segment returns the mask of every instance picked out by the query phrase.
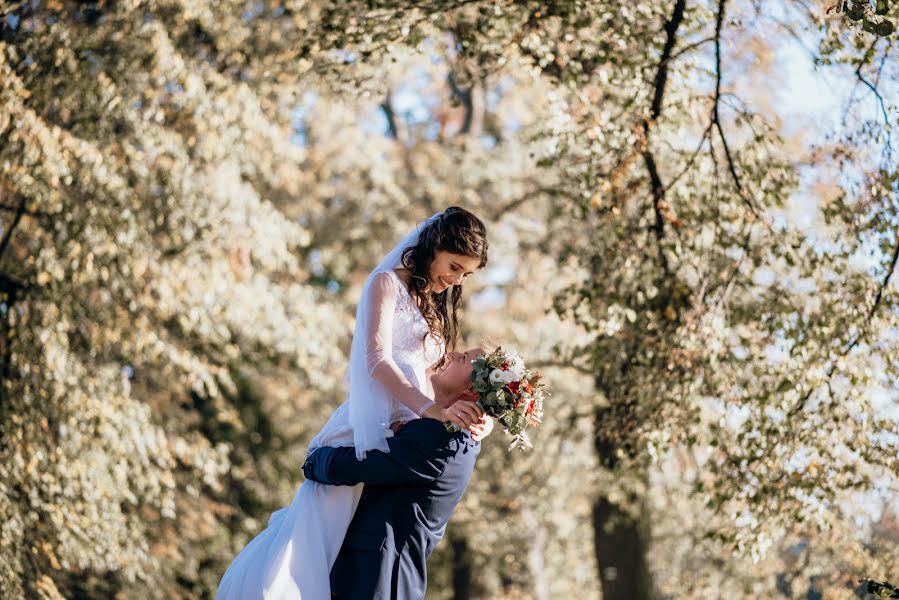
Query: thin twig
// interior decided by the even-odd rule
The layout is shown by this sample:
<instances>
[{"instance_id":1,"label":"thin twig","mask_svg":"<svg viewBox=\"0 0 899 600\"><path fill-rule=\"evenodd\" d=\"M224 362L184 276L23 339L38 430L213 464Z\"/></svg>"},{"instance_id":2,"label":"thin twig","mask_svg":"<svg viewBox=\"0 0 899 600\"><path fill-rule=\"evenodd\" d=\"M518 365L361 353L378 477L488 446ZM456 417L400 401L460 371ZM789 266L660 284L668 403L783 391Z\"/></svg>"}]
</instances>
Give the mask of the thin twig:
<instances>
[{"instance_id":1,"label":"thin twig","mask_svg":"<svg viewBox=\"0 0 899 600\"><path fill-rule=\"evenodd\" d=\"M553 196L563 196L569 193L560 188L541 186L528 191L513 199L508 201L503 205L492 211L494 221L499 219L503 215L516 209L528 201L542 194Z\"/></svg>"},{"instance_id":2,"label":"thin twig","mask_svg":"<svg viewBox=\"0 0 899 600\"><path fill-rule=\"evenodd\" d=\"M561 361L553 359L555 360L535 361L529 362L529 367L536 369L557 368L568 369L572 369L583 374L594 376L595 372L585 366L577 365L572 362Z\"/></svg>"},{"instance_id":3,"label":"thin twig","mask_svg":"<svg viewBox=\"0 0 899 600\"><path fill-rule=\"evenodd\" d=\"M871 90L878 102L881 110L885 126L889 126L889 118L885 104L885 102L876 85L872 83L862 74L861 70L864 63L860 62L855 71L858 80ZM888 134L886 137L886 159L888 163L892 156L891 136ZM873 49L873 43L871 47ZM879 80L879 72L878 77Z\"/></svg>"},{"instance_id":4,"label":"thin twig","mask_svg":"<svg viewBox=\"0 0 899 600\"><path fill-rule=\"evenodd\" d=\"M694 165L699 154L708 139L712 127L712 123L709 123L702 135L699 143L680 173L673 178L666 186L665 191L670 190L690 169Z\"/></svg>"},{"instance_id":5,"label":"thin twig","mask_svg":"<svg viewBox=\"0 0 899 600\"><path fill-rule=\"evenodd\" d=\"M716 80L712 114L712 122L717 130L723 147L728 169L736 187L738 194L754 215L759 216L755 207L749 198L743 186L739 175L728 143L721 124L719 109L721 94L722 71L721 64L721 40L726 0L719 0L716 18L715 41L715 70Z\"/></svg>"},{"instance_id":6,"label":"thin twig","mask_svg":"<svg viewBox=\"0 0 899 600\"><path fill-rule=\"evenodd\" d=\"M848 355L864 338L868 334L868 330L875 314L882 302L883 296L890 283L892 277L899 262L899 235L897 240L886 272L879 286L872 304L867 313L858 333L831 363L828 369L825 380L828 384L836 370L840 359ZM792 416L802 410L816 387L812 386L787 413Z\"/></svg>"}]
</instances>

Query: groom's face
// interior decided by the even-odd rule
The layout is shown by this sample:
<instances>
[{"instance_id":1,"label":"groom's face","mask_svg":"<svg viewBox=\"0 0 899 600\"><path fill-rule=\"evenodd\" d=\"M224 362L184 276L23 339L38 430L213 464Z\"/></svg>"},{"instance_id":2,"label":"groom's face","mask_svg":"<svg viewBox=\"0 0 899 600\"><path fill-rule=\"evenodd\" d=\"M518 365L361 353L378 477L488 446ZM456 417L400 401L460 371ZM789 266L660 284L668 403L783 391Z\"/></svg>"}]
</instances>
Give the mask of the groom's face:
<instances>
[{"instance_id":1,"label":"groom's face","mask_svg":"<svg viewBox=\"0 0 899 600\"><path fill-rule=\"evenodd\" d=\"M455 399L471 386L472 363L479 354L486 354L483 348L474 348L461 352L451 352L447 353L445 364L438 370L436 376L444 388L450 392L450 396Z\"/></svg>"}]
</instances>

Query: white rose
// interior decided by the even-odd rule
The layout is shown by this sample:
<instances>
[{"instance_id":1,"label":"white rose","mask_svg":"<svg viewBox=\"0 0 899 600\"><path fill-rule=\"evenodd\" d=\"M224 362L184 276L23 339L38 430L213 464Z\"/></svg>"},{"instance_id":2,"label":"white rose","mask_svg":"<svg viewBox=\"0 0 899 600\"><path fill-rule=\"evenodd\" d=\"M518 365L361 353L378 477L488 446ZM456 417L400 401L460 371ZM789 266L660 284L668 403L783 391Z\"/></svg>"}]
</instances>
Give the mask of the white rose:
<instances>
[{"instance_id":1,"label":"white rose","mask_svg":"<svg viewBox=\"0 0 899 600\"><path fill-rule=\"evenodd\" d=\"M513 380L520 380L524 377L525 371L525 367L522 361L516 361L510 368L510 372L513 374L514 378Z\"/></svg>"},{"instance_id":2,"label":"white rose","mask_svg":"<svg viewBox=\"0 0 899 600\"><path fill-rule=\"evenodd\" d=\"M495 369L490 372L489 376L489 380L491 384L499 383L500 382L504 382L504 374L505 372L500 369Z\"/></svg>"},{"instance_id":3,"label":"white rose","mask_svg":"<svg viewBox=\"0 0 899 600\"><path fill-rule=\"evenodd\" d=\"M525 372L525 367L523 359L517 352L511 352L506 356L510 364L509 371L515 376L511 381L521 380L524 376Z\"/></svg>"},{"instance_id":4,"label":"white rose","mask_svg":"<svg viewBox=\"0 0 899 600\"><path fill-rule=\"evenodd\" d=\"M501 371L502 377L503 384L507 384L518 379L513 372L509 370L504 370L506 371Z\"/></svg>"}]
</instances>

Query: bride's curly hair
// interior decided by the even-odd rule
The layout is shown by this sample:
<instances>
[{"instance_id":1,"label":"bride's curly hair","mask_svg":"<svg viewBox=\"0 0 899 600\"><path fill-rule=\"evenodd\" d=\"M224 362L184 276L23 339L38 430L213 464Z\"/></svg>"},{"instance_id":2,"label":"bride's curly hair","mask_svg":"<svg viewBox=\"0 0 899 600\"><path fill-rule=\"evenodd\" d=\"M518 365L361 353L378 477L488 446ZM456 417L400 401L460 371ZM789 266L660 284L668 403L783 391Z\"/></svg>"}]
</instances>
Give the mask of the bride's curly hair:
<instances>
[{"instance_id":1,"label":"bride's curly hair","mask_svg":"<svg viewBox=\"0 0 899 600\"><path fill-rule=\"evenodd\" d=\"M411 272L411 293L428 325L429 333L438 341L446 342L449 349L454 350L459 339L459 316L463 286L452 286L437 294L425 292L429 282L429 271L437 252L442 250L479 259L479 269L486 265L488 245L486 229L481 220L468 210L454 206L447 208L444 212L421 231L417 245L404 249L401 264ZM449 290L453 290L448 304Z\"/></svg>"}]
</instances>

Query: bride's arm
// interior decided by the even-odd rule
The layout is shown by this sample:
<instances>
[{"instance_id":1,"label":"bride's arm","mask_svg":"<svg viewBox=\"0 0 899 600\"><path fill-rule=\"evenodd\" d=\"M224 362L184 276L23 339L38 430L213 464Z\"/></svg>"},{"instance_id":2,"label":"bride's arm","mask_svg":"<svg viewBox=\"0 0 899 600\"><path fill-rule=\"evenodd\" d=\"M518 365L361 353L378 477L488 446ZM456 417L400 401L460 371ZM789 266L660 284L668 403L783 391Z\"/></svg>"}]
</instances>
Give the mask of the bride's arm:
<instances>
[{"instance_id":1,"label":"bride's arm","mask_svg":"<svg viewBox=\"0 0 899 600\"><path fill-rule=\"evenodd\" d=\"M413 411L420 416L434 405L434 401L409 382L392 357L391 351L392 345L393 321L399 294L398 283L388 272L376 274L372 282L370 314L367 333L367 364L370 375L382 384L388 392Z\"/></svg>"},{"instance_id":2,"label":"bride's arm","mask_svg":"<svg viewBox=\"0 0 899 600\"><path fill-rule=\"evenodd\" d=\"M370 315L367 326L367 364L370 375L384 386L387 391L419 416L452 423L465 430L478 419L471 418L463 411L452 411L440 408L434 401L409 382L392 357L391 351L392 345L393 323L399 292L399 283L388 273L384 272L376 275L372 281Z\"/></svg>"}]
</instances>

